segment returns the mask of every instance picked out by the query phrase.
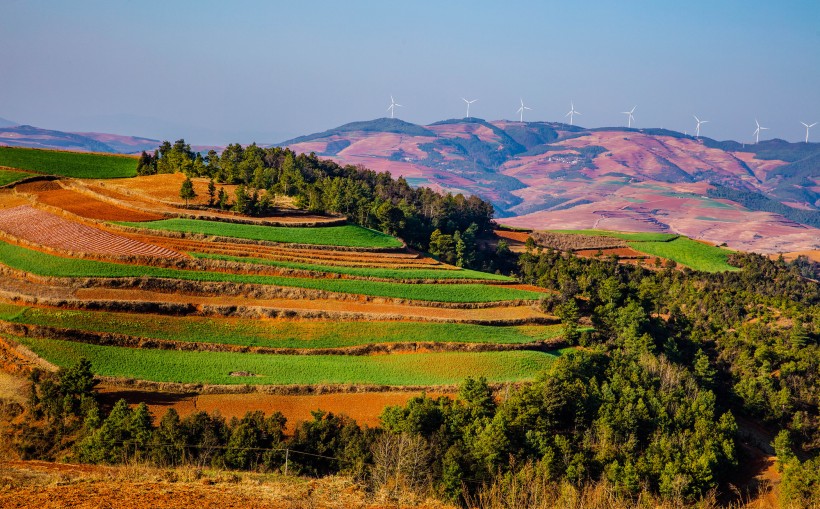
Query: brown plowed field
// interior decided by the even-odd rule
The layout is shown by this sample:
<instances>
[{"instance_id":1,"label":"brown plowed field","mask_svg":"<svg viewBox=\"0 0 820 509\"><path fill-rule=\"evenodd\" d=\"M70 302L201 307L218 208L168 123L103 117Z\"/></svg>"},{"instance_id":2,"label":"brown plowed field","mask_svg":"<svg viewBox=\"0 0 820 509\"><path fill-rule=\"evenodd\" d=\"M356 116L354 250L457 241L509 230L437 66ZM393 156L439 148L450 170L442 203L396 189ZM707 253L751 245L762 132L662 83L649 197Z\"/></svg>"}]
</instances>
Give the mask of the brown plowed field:
<instances>
[{"instance_id":1,"label":"brown plowed field","mask_svg":"<svg viewBox=\"0 0 820 509\"><path fill-rule=\"evenodd\" d=\"M627 258L631 259L640 258L648 258L648 255L627 247L622 248L604 249L599 250L597 249L584 249L575 251L575 254L579 256L590 257L597 257L600 251L600 257L605 257L615 255L621 258Z\"/></svg>"},{"instance_id":2,"label":"brown plowed field","mask_svg":"<svg viewBox=\"0 0 820 509\"><path fill-rule=\"evenodd\" d=\"M0 210L0 230L13 236L39 245L66 251L110 255L148 256L178 258L184 256L173 250L124 237L106 231L70 221L50 213L39 210L27 205L23 205L15 208Z\"/></svg>"},{"instance_id":3,"label":"brown plowed field","mask_svg":"<svg viewBox=\"0 0 820 509\"><path fill-rule=\"evenodd\" d=\"M91 219L106 221L151 221L165 219L163 215L148 213L119 206L95 199L85 194L60 187L56 182L50 183L37 182L32 184L25 184L17 187L17 191L33 194L37 200L45 204L62 209L79 216ZM43 186L33 184L53 184L44 190Z\"/></svg>"},{"instance_id":4,"label":"brown plowed field","mask_svg":"<svg viewBox=\"0 0 820 509\"><path fill-rule=\"evenodd\" d=\"M76 298L84 300L105 300L122 301L163 302L213 306L237 306L256 307L299 311L323 311L329 314L338 313L361 313L371 315L375 318L390 316L401 316L408 320L443 320L457 322L501 321L518 320L522 321L543 319L545 315L530 306L503 306L472 309L458 309L439 307L427 307L379 302L359 302L347 300L321 299L262 299L220 296L207 297L125 289L101 288L84 288L76 290Z\"/></svg>"}]
</instances>

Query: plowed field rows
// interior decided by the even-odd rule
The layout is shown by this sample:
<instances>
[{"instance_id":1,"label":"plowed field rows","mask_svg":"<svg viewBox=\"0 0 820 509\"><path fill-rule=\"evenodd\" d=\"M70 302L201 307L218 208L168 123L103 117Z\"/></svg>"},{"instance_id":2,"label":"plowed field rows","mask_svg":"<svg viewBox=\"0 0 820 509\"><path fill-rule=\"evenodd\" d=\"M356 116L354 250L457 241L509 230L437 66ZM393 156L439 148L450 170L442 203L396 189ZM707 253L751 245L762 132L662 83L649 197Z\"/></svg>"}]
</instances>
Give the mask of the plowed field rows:
<instances>
[{"instance_id":1,"label":"plowed field rows","mask_svg":"<svg viewBox=\"0 0 820 509\"><path fill-rule=\"evenodd\" d=\"M175 251L124 237L99 229L67 220L58 216L25 205L9 209L0 210L0 230L18 238L47 247L66 251L108 255L148 256L178 258L184 256Z\"/></svg>"},{"instance_id":2,"label":"plowed field rows","mask_svg":"<svg viewBox=\"0 0 820 509\"><path fill-rule=\"evenodd\" d=\"M17 187L18 191L34 194L37 200L47 205L57 207L79 216L91 219L107 221L153 221L166 217L158 214L153 214L118 206L92 198L85 194L60 187L55 181L48 186L39 183L25 184Z\"/></svg>"},{"instance_id":3,"label":"plowed field rows","mask_svg":"<svg viewBox=\"0 0 820 509\"><path fill-rule=\"evenodd\" d=\"M365 267L370 266L392 268L430 268L446 270L457 270L456 267L443 264L434 259L404 252L396 253L387 252L381 253L350 251L338 251L327 249L296 248L225 242L202 241L190 239L184 239L139 233L128 233L129 237L149 243L163 245L181 252L196 252L239 257L258 258L283 261L318 263L329 265L352 266Z\"/></svg>"}]
</instances>

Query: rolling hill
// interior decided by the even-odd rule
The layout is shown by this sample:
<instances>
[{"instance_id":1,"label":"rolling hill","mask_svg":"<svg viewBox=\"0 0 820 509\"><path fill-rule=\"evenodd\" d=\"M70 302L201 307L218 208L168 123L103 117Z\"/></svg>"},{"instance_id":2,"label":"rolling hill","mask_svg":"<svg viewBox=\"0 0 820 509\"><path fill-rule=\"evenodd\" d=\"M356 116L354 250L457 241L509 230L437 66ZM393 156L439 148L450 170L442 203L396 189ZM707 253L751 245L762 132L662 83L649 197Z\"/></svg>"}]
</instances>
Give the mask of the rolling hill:
<instances>
[{"instance_id":1,"label":"rolling hill","mask_svg":"<svg viewBox=\"0 0 820 509\"><path fill-rule=\"evenodd\" d=\"M137 154L144 150L152 151L160 144L159 140L147 138L101 133L74 133L45 129L28 125L18 125L13 122L0 118L0 146L6 146L93 152Z\"/></svg>"},{"instance_id":2,"label":"rolling hill","mask_svg":"<svg viewBox=\"0 0 820 509\"><path fill-rule=\"evenodd\" d=\"M585 129L560 123L491 121L476 118L448 120L421 127L398 119L383 118L368 122L358 122L280 143L300 152L312 152L344 164L361 165L407 179L410 184L446 191L476 194L493 202L502 223L518 227L540 229L599 229L677 233L743 250L773 252L820 249L820 143L791 143L776 139L752 145L694 137L668 130L613 128Z\"/></svg>"}]
</instances>

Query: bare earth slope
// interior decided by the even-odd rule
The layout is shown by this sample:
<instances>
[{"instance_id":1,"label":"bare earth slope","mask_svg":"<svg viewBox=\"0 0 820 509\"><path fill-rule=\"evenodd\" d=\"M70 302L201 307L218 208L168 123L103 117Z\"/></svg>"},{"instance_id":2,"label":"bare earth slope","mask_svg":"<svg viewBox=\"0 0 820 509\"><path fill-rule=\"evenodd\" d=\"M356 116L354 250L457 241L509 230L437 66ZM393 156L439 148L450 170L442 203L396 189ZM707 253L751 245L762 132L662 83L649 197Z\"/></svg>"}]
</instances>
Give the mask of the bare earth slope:
<instances>
[{"instance_id":1,"label":"bare earth slope","mask_svg":"<svg viewBox=\"0 0 820 509\"><path fill-rule=\"evenodd\" d=\"M501 222L516 227L540 229L599 229L677 233L742 250L770 253L820 249L820 167L813 166L820 153L820 144L788 143L774 139L751 145L694 138L670 131L616 128L589 130L553 123L488 122L478 119L451 120L421 127L395 119L380 119L346 126L282 143L299 152L313 152L343 164L360 165L406 178L410 184L453 192L474 193L494 202ZM727 188L748 198L745 204L718 196L718 190ZM769 208L753 205L768 198ZM775 211L771 205L792 207Z\"/></svg>"}]
</instances>

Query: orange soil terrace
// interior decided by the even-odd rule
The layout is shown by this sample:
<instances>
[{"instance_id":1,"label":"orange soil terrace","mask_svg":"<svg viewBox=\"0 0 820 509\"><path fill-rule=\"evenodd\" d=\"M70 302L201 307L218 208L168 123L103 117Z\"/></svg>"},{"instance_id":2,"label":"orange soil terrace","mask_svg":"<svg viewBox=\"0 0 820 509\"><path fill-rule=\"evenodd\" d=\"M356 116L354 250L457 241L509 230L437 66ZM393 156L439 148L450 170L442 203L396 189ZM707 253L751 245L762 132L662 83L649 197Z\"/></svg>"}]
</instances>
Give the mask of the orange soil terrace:
<instances>
[{"instance_id":1,"label":"orange soil terrace","mask_svg":"<svg viewBox=\"0 0 820 509\"><path fill-rule=\"evenodd\" d=\"M493 306L471 309L417 306L408 304L394 304L378 298L368 301L362 297L358 300L329 298L325 299L265 299L219 296L200 296L127 289L103 288L82 288L75 291L76 298L83 300L138 301L144 302L192 304L196 306L240 306L265 308L297 312L326 312L330 314L348 313L365 314L382 319L393 316L399 316L407 320L421 320L463 322L474 323L488 321L513 321L542 320L545 315L533 307L528 305L512 306Z\"/></svg>"},{"instance_id":2,"label":"orange soil terrace","mask_svg":"<svg viewBox=\"0 0 820 509\"><path fill-rule=\"evenodd\" d=\"M575 254L579 256L592 257L596 257L600 252L600 256L605 257L615 255L621 258L648 258L649 256L644 253L642 253L631 248L613 248L609 249L604 249L600 250L596 249L585 249L574 251Z\"/></svg>"},{"instance_id":3,"label":"orange soil terrace","mask_svg":"<svg viewBox=\"0 0 820 509\"><path fill-rule=\"evenodd\" d=\"M141 242L106 231L70 221L27 205L0 210L0 230L20 239L51 248L74 252L113 255L149 256L178 258L184 256L177 252L163 247Z\"/></svg>"},{"instance_id":4,"label":"orange soil terrace","mask_svg":"<svg viewBox=\"0 0 820 509\"><path fill-rule=\"evenodd\" d=\"M93 198L87 195L73 190L65 189L57 182L39 182L20 185L15 188L20 192L34 195L38 201L44 204L56 207L81 217L95 220L108 221L152 221L162 219L166 216L126 208Z\"/></svg>"},{"instance_id":5,"label":"orange soil terrace","mask_svg":"<svg viewBox=\"0 0 820 509\"><path fill-rule=\"evenodd\" d=\"M191 215L233 220L240 218L245 222L264 224L301 224L310 223L321 224L325 223L337 224L344 218L340 217L307 214L297 209L287 209L272 216L260 217L241 216L211 208L205 210L187 209L178 195L181 184L185 177L180 174L164 174L128 179L118 179L106 181L95 181L85 180L74 183L86 193L98 195L103 199L133 207L137 209L161 212L167 215L187 216ZM148 182L158 189L164 189L160 197L141 191L139 179L155 179ZM233 200L236 186L218 184L217 189L224 186L230 199ZM200 195L190 204L207 205L207 189L204 196ZM285 203L290 206L291 198L281 197L277 199L277 206ZM162 196L170 196L170 190L175 186L174 198L163 199ZM200 186L204 182L207 187L207 179L198 179Z\"/></svg>"}]
</instances>

